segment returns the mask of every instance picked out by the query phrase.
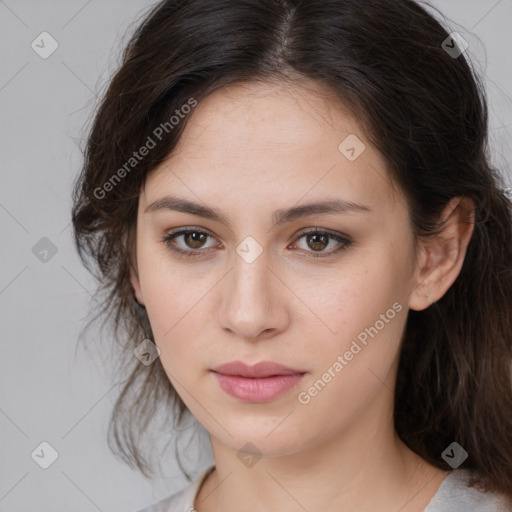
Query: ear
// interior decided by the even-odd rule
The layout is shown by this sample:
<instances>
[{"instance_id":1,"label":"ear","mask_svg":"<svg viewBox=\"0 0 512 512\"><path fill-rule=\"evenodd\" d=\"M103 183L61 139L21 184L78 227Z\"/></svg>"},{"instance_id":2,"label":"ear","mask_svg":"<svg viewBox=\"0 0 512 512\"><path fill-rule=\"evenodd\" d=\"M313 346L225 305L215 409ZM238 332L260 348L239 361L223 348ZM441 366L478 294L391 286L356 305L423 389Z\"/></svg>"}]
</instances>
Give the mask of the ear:
<instances>
[{"instance_id":1,"label":"ear","mask_svg":"<svg viewBox=\"0 0 512 512\"><path fill-rule=\"evenodd\" d=\"M130 260L130 281L137 301L140 305L144 306L144 302L137 269Z\"/></svg>"},{"instance_id":2,"label":"ear","mask_svg":"<svg viewBox=\"0 0 512 512\"><path fill-rule=\"evenodd\" d=\"M454 283L460 272L466 255L467 248L473 232L474 224L474 202L468 197L458 197L452 199L444 209L441 215L441 231L427 240L421 243L417 266L414 277L413 290L409 299L409 308L418 311L426 309L434 302L440 299Z\"/></svg>"},{"instance_id":3,"label":"ear","mask_svg":"<svg viewBox=\"0 0 512 512\"><path fill-rule=\"evenodd\" d=\"M122 238L122 242L126 249L127 249L130 267L130 274L129 276L136 300L140 305L144 306L143 297L138 273L136 251L136 244L134 235L133 231L128 234L124 234Z\"/></svg>"}]
</instances>

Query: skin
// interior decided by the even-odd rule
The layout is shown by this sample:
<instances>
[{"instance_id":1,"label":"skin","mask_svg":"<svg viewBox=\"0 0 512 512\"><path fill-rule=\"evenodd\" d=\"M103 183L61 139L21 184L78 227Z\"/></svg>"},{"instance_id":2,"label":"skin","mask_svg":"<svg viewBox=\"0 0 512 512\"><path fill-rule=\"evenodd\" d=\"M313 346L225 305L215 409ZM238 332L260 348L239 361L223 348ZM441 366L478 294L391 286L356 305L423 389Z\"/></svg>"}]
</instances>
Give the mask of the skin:
<instances>
[{"instance_id":1,"label":"skin","mask_svg":"<svg viewBox=\"0 0 512 512\"><path fill-rule=\"evenodd\" d=\"M472 228L463 215L472 208L467 199L452 201L444 210L445 228L438 237L415 244L406 201L391 182L384 158L370 143L354 119L319 86L305 82L295 86L276 83L238 85L220 89L196 105L175 152L148 177L140 197L137 224L136 267L130 278L138 301L146 307L163 366L171 382L193 415L209 431L216 467L201 488L194 505L197 511L379 511L419 512L429 503L447 473L429 465L398 440L393 423L393 395L401 341L409 308L422 311L443 295L460 272ZM219 364L236 360L247 362L274 361L307 373L297 386L265 404L250 404L225 394L210 371ZM298 394L308 390L350 347L353 340L397 302L402 308L307 405L298 402ZM310 215L276 227L272 222L273 211L330 197L365 205L370 211ZM144 211L153 202L170 194L222 210L230 224L172 210ZM203 252L203 256L189 258L173 253L162 240L172 228L199 227L211 236L195 240L183 235L173 241L176 247ZM330 238L318 241L301 235L308 228L327 230L349 237L353 243L334 255L339 243ZM337 148L349 134L356 134L367 147L355 161L349 161ZM250 264L237 254L236 249L247 236L254 237L263 252ZM249 469L236 454L248 441L257 448L245 450L263 456ZM307 258L314 254L331 254L319 259Z\"/></svg>"}]
</instances>

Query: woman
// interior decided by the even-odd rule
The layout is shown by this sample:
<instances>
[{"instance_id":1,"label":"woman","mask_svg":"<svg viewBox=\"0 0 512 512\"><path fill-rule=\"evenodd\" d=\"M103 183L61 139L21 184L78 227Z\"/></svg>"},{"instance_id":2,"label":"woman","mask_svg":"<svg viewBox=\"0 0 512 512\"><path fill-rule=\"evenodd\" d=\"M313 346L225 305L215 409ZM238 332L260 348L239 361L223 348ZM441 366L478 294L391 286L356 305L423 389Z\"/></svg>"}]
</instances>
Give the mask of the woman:
<instances>
[{"instance_id":1,"label":"woman","mask_svg":"<svg viewBox=\"0 0 512 512\"><path fill-rule=\"evenodd\" d=\"M486 150L488 124L486 100L481 83L466 61L462 36L448 33L424 8L410 0L256 0L175 0L158 3L140 24L96 114L88 140L84 166L75 189L73 221L78 250L105 292L104 310L124 348L127 382L117 403L111 424L114 444L126 460L148 475L152 468L136 442L154 416L174 403L177 422L190 412L208 431L215 463L186 488L145 511L222 511L291 510L439 512L512 510L512 275L511 205L497 172L490 167Z\"/></svg>"}]
</instances>

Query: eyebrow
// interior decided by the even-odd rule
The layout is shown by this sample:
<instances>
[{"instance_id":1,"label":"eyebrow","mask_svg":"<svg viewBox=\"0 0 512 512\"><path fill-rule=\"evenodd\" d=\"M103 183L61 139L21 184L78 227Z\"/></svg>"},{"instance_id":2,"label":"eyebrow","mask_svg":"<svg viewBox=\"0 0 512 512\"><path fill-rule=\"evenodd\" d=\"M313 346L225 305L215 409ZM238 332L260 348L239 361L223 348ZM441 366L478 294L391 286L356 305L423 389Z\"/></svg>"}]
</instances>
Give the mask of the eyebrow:
<instances>
[{"instance_id":1,"label":"eyebrow","mask_svg":"<svg viewBox=\"0 0 512 512\"><path fill-rule=\"evenodd\" d=\"M371 209L367 206L339 199L330 199L324 201L314 202L292 207L287 209L280 209L275 211L272 216L273 224L278 225L294 221L300 218L310 216L316 214L324 214L335 213L342 214L358 212L371 212ZM221 210L181 198L170 196L166 196L156 200L145 208L144 213L155 212L161 210L166 210L177 211L194 215L214 220L229 226L229 221Z\"/></svg>"}]
</instances>

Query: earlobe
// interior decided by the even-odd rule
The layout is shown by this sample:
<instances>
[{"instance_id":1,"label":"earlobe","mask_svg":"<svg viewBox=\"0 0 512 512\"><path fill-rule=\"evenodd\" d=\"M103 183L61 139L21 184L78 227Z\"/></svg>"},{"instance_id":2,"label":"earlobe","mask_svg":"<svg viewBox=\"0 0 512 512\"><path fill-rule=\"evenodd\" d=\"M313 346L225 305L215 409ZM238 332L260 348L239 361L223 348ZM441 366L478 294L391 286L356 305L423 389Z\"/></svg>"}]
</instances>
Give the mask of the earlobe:
<instances>
[{"instance_id":1,"label":"earlobe","mask_svg":"<svg viewBox=\"0 0 512 512\"><path fill-rule=\"evenodd\" d=\"M464 197L452 199L445 208L441 217L441 229L439 233L422 243L421 252L416 270L415 284L410 296L409 305L410 309L418 311L426 309L434 302L442 298L455 281L461 271L468 245L472 235L474 226L474 204L472 200Z\"/></svg>"}]
</instances>

